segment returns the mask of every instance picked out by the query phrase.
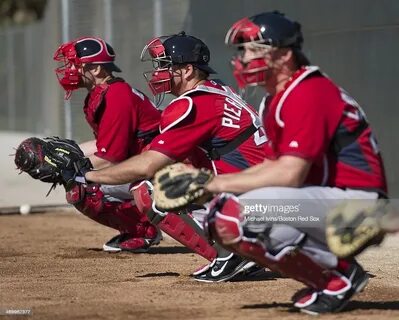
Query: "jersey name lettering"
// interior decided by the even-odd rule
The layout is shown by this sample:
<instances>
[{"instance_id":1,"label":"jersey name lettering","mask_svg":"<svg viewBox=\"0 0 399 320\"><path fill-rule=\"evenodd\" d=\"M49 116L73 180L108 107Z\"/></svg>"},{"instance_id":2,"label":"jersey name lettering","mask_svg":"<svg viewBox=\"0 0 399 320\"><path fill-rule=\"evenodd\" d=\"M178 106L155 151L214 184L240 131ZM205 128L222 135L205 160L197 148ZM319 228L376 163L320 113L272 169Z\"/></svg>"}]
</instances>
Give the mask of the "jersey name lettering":
<instances>
[{"instance_id":1,"label":"jersey name lettering","mask_svg":"<svg viewBox=\"0 0 399 320\"><path fill-rule=\"evenodd\" d=\"M236 129L240 128L239 122L241 115L242 110L242 106L238 104L233 100L228 97L226 97L224 107L224 109L222 121L222 126L233 128L237 128Z\"/></svg>"}]
</instances>

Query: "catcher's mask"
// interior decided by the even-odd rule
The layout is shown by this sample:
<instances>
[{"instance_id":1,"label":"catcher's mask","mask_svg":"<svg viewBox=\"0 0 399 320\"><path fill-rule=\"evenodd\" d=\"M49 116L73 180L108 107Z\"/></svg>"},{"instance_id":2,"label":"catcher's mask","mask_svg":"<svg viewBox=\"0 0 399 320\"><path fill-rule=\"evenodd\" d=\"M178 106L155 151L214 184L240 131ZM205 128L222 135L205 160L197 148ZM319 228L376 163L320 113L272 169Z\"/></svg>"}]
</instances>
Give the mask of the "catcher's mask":
<instances>
[{"instance_id":1,"label":"catcher's mask","mask_svg":"<svg viewBox=\"0 0 399 320\"><path fill-rule=\"evenodd\" d=\"M199 39L181 32L175 35L158 37L151 39L143 49L141 55L141 61L152 61L153 67L153 71L148 71L143 74L147 81L150 88L156 99L157 104L162 102L164 94L171 93L173 73L172 72L172 66L190 64L208 74L217 73L208 65L210 58L210 52L206 44Z\"/></svg>"},{"instance_id":2,"label":"catcher's mask","mask_svg":"<svg viewBox=\"0 0 399 320\"><path fill-rule=\"evenodd\" d=\"M266 72L270 67L263 56L275 48L291 48L299 53L303 42L303 38L300 24L287 18L280 12L275 11L263 13L250 17L244 18L234 23L227 33L225 39L226 45L234 45L239 49L239 53L231 58L231 62L234 76L240 89L250 86L264 85ZM247 44L262 49L259 56L255 56L249 61L243 61L244 44Z\"/></svg>"},{"instance_id":3,"label":"catcher's mask","mask_svg":"<svg viewBox=\"0 0 399 320\"><path fill-rule=\"evenodd\" d=\"M101 38L93 37L83 37L63 44L55 51L54 60L60 62L61 65L55 69L56 74L59 82L66 92L65 93L65 99L69 99L73 90L79 89L79 85L82 81L82 72L83 64L101 64L110 72L121 72L121 69L114 64L115 57L115 53L112 47Z\"/></svg>"}]
</instances>

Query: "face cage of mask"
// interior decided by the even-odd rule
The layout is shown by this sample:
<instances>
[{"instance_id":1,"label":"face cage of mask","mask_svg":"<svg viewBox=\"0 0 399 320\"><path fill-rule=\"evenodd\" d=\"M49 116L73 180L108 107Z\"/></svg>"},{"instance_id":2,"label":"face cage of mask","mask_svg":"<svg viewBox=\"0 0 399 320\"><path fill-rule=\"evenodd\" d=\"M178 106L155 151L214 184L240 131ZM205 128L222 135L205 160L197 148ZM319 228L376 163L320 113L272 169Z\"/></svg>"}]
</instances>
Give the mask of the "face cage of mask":
<instances>
[{"instance_id":1,"label":"face cage of mask","mask_svg":"<svg viewBox=\"0 0 399 320\"><path fill-rule=\"evenodd\" d=\"M153 70L144 72L143 74L154 97L153 101L158 108L164 100L166 94L171 93L172 82L173 74L171 70L173 65L172 60L170 56L164 57L157 57L151 59L153 67Z\"/></svg>"},{"instance_id":2,"label":"face cage of mask","mask_svg":"<svg viewBox=\"0 0 399 320\"><path fill-rule=\"evenodd\" d=\"M265 73L270 67L265 60L265 54L269 53L273 49L270 45L260 44L254 41L252 42L246 42L253 46L264 50L259 56L252 57L250 61L245 63L243 62L244 52L244 48L243 44L236 45L239 51L239 53L233 56L231 60L231 65L233 69L233 75L236 80L239 90L241 96L245 96L247 87L252 87L261 86L265 85Z\"/></svg>"},{"instance_id":3,"label":"face cage of mask","mask_svg":"<svg viewBox=\"0 0 399 320\"><path fill-rule=\"evenodd\" d=\"M68 60L64 56L64 58L59 60L62 64L61 66L56 68L55 71L57 77L60 84L63 88L65 90L65 94L64 99L67 100L70 98L73 90L79 89L79 83L81 82L82 76L79 72L79 69L82 68L82 65L77 65Z\"/></svg>"}]
</instances>

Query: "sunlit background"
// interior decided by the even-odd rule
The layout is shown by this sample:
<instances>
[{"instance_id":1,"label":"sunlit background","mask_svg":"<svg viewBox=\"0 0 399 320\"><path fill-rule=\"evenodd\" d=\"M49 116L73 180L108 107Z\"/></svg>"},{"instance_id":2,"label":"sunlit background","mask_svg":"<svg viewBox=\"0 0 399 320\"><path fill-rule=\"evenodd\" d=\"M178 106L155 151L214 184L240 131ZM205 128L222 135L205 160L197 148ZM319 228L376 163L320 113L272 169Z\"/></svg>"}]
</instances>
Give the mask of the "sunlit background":
<instances>
[{"instance_id":1,"label":"sunlit background","mask_svg":"<svg viewBox=\"0 0 399 320\"><path fill-rule=\"evenodd\" d=\"M395 0L322 0L145 0L0 0L0 139L15 143L25 135L56 135L73 138L79 142L93 138L91 131L85 122L82 111L82 103L86 93L82 90L74 93L70 103L65 103L54 72L56 65L51 57L60 43L77 37L91 35L102 37L114 47L117 55L116 61L123 71L122 76L133 86L149 94L143 74L150 66L140 62L139 57L142 49L148 40L155 36L171 34L183 30L202 39L211 49L211 66L219 72L217 77L234 86L229 60L234 51L224 45L224 36L231 24L241 17L272 10L278 10L301 22L305 37L304 51L313 63L317 65L355 98L365 110L378 138L386 163L387 174L392 196L399 196L399 131L398 127L399 115L397 92L399 68L399 1ZM7 194L14 186L21 188L21 183L14 183L13 158L8 156L12 151L3 147L1 162L7 163L1 168L0 207L10 199ZM249 100L255 107L259 103L262 91L250 92ZM40 201L47 201L40 195Z\"/></svg>"}]
</instances>

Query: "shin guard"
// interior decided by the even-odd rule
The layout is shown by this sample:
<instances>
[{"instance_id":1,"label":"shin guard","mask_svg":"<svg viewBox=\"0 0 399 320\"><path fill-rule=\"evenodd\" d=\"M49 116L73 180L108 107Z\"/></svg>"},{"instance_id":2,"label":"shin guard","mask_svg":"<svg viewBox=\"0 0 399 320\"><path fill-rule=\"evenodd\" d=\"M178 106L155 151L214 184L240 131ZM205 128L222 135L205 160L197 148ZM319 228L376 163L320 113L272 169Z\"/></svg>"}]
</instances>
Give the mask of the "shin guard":
<instances>
[{"instance_id":1,"label":"shin guard","mask_svg":"<svg viewBox=\"0 0 399 320\"><path fill-rule=\"evenodd\" d=\"M151 197L152 185L145 181L132 187L133 195L138 208L147 216L150 221L158 226L161 230L186 247L208 260L211 261L216 257L217 253L216 251L203 235L203 230L195 226L195 222L190 223L192 219L191 217L179 215L174 213L164 213L159 211L152 207L152 199Z\"/></svg>"},{"instance_id":2,"label":"shin guard","mask_svg":"<svg viewBox=\"0 0 399 320\"><path fill-rule=\"evenodd\" d=\"M217 254L216 249L201 235L202 231L200 232L187 222L185 218L192 219L187 216L183 218L183 217L174 213L168 213L164 218L158 225L162 231L166 233L174 239L201 256L210 261L213 261Z\"/></svg>"},{"instance_id":3,"label":"shin guard","mask_svg":"<svg viewBox=\"0 0 399 320\"><path fill-rule=\"evenodd\" d=\"M263 266L267 267L288 277L301 282L317 291L325 289L331 277L331 270L324 267L313 261L310 257L305 254L297 247L287 247L274 256L268 253L264 247L258 243L244 239L234 246L235 252L252 260Z\"/></svg>"},{"instance_id":4,"label":"shin guard","mask_svg":"<svg viewBox=\"0 0 399 320\"><path fill-rule=\"evenodd\" d=\"M131 201L126 200L122 202L112 202L104 201L104 195L98 184L88 185L76 184L71 190L66 193L67 201L83 214L93 220L99 223L117 230L122 233L128 233L135 237L145 237L152 238L157 231L155 227L151 225L145 215L143 215Z\"/></svg>"},{"instance_id":5,"label":"shin guard","mask_svg":"<svg viewBox=\"0 0 399 320\"><path fill-rule=\"evenodd\" d=\"M244 215L242 214L239 199L232 195L222 194L214 199L211 204L210 213L206 221L205 228L208 234L219 243L238 254L272 270L299 281L310 287L320 290L326 287L328 282L331 277L331 271L315 262L310 257L305 254L296 246L287 246L276 255L271 255L261 243L258 239L245 237L243 227L245 223Z\"/></svg>"}]
</instances>

